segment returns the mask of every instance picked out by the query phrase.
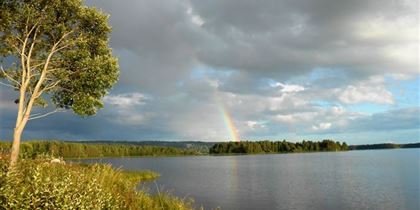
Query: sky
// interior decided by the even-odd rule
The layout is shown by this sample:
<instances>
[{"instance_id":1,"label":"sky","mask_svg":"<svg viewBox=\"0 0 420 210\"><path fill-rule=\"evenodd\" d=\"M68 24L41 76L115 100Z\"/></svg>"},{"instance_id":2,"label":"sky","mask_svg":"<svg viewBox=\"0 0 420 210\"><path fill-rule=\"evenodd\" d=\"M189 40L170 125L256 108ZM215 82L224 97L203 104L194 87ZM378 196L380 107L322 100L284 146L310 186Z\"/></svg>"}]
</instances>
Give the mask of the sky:
<instances>
[{"instance_id":1,"label":"sky","mask_svg":"<svg viewBox=\"0 0 420 210\"><path fill-rule=\"evenodd\" d=\"M47 118L30 121L23 135L23 139L106 140L173 140L225 141L232 139L232 133L226 122L226 116L230 119L239 138L243 140L287 140L291 141L331 139L345 141L350 144L367 144L385 142L403 143L420 141L419 60L419 2L415 0L269 0L265 1L235 0L190 1L186 0L88 0L85 4L99 8L110 15L109 22L113 29L110 39L110 46L118 59L121 73L120 80L104 99L105 107L94 117L79 117L70 112L53 114ZM0 86L0 139L11 139L17 107L13 102L17 93Z\"/></svg>"}]
</instances>

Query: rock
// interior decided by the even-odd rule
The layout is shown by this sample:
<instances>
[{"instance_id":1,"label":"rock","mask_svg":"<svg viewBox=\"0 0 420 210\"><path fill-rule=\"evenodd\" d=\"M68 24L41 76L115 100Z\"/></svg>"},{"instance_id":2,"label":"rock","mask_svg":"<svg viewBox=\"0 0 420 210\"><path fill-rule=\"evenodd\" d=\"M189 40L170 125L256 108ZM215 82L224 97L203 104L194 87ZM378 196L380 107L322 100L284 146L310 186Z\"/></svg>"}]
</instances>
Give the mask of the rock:
<instances>
[{"instance_id":1,"label":"rock","mask_svg":"<svg viewBox=\"0 0 420 210\"><path fill-rule=\"evenodd\" d=\"M63 164L66 163L62 160L56 158L54 159L53 159L49 162L54 163L59 163Z\"/></svg>"}]
</instances>

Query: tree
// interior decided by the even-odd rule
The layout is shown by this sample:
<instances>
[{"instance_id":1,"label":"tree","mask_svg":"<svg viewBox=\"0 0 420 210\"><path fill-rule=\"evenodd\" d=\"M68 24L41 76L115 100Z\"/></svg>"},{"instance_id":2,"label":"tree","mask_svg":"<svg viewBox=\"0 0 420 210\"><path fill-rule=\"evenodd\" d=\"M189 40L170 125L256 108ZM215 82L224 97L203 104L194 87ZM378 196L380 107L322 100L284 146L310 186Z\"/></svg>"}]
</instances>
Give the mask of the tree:
<instances>
[{"instance_id":1,"label":"tree","mask_svg":"<svg viewBox=\"0 0 420 210\"><path fill-rule=\"evenodd\" d=\"M108 16L94 8L83 6L81 0L3 0L0 4L0 35L1 83L19 92L19 96L15 101L18 107L11 154L11 166L15 165L18 158L21 135L28 121L44 117L56 112L71 109L76 115L87 116L96 114L97 110L103 107L102 98L118 79L119 70L116 58L112 56L111 50L108 46L108 37L111 29L107 22ZM49 104L55 106L51 112L32 113L33 107L38 106L44 108Z\"/></svg>"}]
</instances>

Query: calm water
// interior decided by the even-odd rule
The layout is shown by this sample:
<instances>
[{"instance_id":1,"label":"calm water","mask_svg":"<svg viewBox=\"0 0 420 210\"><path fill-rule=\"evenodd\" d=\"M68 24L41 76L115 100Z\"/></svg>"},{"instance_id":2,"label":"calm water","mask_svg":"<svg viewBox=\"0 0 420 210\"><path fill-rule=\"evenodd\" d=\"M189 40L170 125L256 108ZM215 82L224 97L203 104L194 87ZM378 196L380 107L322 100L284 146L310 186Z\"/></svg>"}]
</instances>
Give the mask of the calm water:
<instances>
[{"instance_id":1,"label":"calm water","mask_svg":"<svg viewBox=\"0 0 420 210\"><path fill-rule=\"evenodd\" d=\"M161 177L156 181L158 185L180 197L189 196L193 197L197 204L201 205L208 209L219 207L230 210L241 209L420 209L419 192L420 149L396 149L394 150L381 150L338 152L264 155L180 157L156 158L109 158L98 160L85 160L89 162L103 162L110 163L116 167L121 167L132 170L141 169L150 169L160 173ZM153 192L156 188L153 183L150 187Z\"/></svg>"}]
</instances>

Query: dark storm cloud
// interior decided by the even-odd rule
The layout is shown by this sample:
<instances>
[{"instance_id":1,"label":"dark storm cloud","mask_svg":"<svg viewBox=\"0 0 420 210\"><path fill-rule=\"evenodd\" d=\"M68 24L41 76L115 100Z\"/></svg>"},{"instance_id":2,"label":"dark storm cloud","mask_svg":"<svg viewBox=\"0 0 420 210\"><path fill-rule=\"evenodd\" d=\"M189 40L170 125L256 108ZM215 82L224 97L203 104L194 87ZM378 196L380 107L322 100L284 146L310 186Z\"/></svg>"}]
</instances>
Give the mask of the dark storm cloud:
<instances>
[{"instance_id":1,"label":"dark storm cloud","mask_svg":"<svg viewBox=\"0 0 420 210\"><path fill-rule=\"evenodd\" d=\"M392 59L387 53L387 47L392 48L394 44L399 45L406 45L407 49L397 49L409 53L418 53L411 42L393 34L386 24L388 22L393 23L401 17L406 18L412 21L408 26L415 26L418 16L416 3L408 1L341 1L327 0L305 1L289 1L222 1L193 1L193 8L197 10L205 22L203 26L205 30L217 37L219 42L199 51L199 57L202 62L212 65L227 68L242 69L254 74L283 79L309 72L314 68L319 67L338 69L355 76L387 73L394 72L415 72L419 69L417 63L414 59L408 62ZM383 34L365 34L361 32L374 33L379 29L388 31L378 32ZM415 35L415 28L410 35Z\"/></svg>"},{"instance_id":2,"label":"dark storm cloud","mask_svg":"<svg viewBox=\"0 0 420 210\"><path fill-rule=\"evenodd\" d=\"M399 54L418 54L418 49L413 44L413 39L418 39L415 26L418 21L418 9L416 1L381 1L377 0L361 1L344 1L324 0L306 1L302 0L292 1L284 0L282 1L110 1L87 1L91 5L96 6L111 14L110 21L113 27L112 44L120 58L123 69L122 81L155 91L174 86L174 81L181 79L187 75L195 64L200 63L216 68L235 69L257 77L268 77L283 80L307 73L318 67L330 68L342 71L346 74L359 77L365 75L392 73L414 74L418 69L418 62L412 59L415 55L408 57L392 55L392 51L400 51ZM194 24L193 17L200 17L204 24L200 25ZM155 85L165 80L166 85ZM393 34L399 31L405 35Z\"/></svg>"},{"instance_id":3,"label":"dark storm cloud","mask_svg":"<svg viewBox=\"0 0 420 210\"><path fill-rule=\"evenodd\" d=\"M171 89L175 83L171 82L186 76L195 62L195 47L202 39L198 30L190 20L187 13L188 6L186 2L174 1L159 1L87 1L88 4L98 7L111 14L110 23L113 28L111 39L111 45L114 49L115 54L120 58L120 64L122 68L121 81L128 85L132 85L150 91L162 93ZM167 85L160 85L163 81Z\"/></svg>"}]
</instances>

